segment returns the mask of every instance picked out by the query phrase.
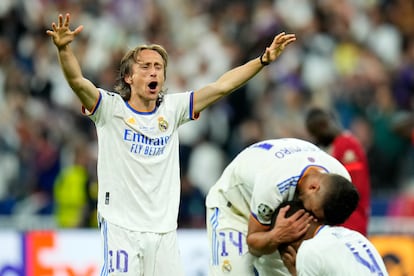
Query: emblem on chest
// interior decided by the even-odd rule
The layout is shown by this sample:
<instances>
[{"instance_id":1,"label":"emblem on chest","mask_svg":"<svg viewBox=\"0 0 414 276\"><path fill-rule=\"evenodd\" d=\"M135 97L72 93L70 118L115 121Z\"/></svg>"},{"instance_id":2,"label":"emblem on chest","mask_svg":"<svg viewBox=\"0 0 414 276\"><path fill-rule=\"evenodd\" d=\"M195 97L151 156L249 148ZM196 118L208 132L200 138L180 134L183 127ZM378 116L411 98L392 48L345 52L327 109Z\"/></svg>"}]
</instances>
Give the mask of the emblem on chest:
<instances>
[{"instance_id":1,"label":"emblem on chest","mask_svg":"<svg viewBox=\"0 0 414 276\"><path fill-rule=\"evenodd\" d=\"M168 122L164 119L165 118L161 116L159 117L158 118L158 127L160 131L165 132L168 128Z\"/></svg>"}]
</instances>

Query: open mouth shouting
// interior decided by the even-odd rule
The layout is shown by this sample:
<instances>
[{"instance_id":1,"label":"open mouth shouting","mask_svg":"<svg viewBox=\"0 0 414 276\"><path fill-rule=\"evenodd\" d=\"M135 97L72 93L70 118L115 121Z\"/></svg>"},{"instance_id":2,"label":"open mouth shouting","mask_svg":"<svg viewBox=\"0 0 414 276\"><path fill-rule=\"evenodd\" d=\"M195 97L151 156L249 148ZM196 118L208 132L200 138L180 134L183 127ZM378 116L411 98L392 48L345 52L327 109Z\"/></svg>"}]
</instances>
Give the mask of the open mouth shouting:
<instances>
[{"instance_id":1,"label":"open mouth shouting","mask_svg":"<svg viewBox=\"0 0 414 276\"><path fill-rule=\"evenodd\" d=\"M148 84L148 88L149 88L151 92L156 92L156 90L158 86L158 82L157 81L153 81Z\"/></svg>"}]
</instances>

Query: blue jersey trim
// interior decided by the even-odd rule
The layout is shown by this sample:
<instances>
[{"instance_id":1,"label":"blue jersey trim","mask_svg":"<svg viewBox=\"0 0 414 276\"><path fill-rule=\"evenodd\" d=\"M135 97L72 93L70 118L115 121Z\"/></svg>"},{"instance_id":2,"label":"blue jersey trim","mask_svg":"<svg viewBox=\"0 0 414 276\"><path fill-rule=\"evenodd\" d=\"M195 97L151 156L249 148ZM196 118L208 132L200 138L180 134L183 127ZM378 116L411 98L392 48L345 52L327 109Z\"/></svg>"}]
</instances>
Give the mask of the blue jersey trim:
<instances>
[{"instance_id":1,"label":"blue jersey trim","mask_svg":"<svg viewBox=\"0 0 414 276\"><path fill-rule=\"evenodd\" d=\"M137 114L144 115L149 115L153 114L157 111L158 107L155 107L154 110L153 110L149 112L142 112L138 111L131 106L130 106L128 102L125 102L126 106L133 112Z\"/></svg>"},{"instance_id":2,"label":"blue jersey trim","mask_svg":"<svg viewBox=\"0 0 414 276\"><path fill-rule=\"evenodd\" d=\"M94 115L100 104L102 99L102 95L100 90L98 90L99 92L99 96L97 101L95 105L91 111L87 110L82 104L82 113L85 114L89 116ZM88 112L90 113L87 113Z\"/></svg>"},{"instance_id":3,"label":"blue jersey trim","mask_svg":"<svg viewBox=\"0 0 414 276\"><path fill-rule=\"evenodd\" d=\"M297 184L301 176L294 176L290 178L285 180L284 181L277 184L276 186L279 191L280 194L282 195L287 191L293 186L297 186Z\"/></svg>"},{"instance_id":4,"label":"blue jersey trim","mask_svg":"<svg viewBox=\"0 0 414 276\"><path fill-rule=\"evenodd\" d=\"M191 92L190 96L190 100L189 117L190 119L195 120L199 118L199 113L195 114L194 111L194 92Z\"/></svg>"},{"instance_id":5,"label":"blue jersey trim","mask_svg":"<svg viewBox=\"0 0 414 276\"><path fill-rule=\"evenodd\" d=\"M264 224L259 221L257 215L255 213L251 212L251 214L258 223L264 226L271 226L271 223L268 224Z\"/></svg>"}]
</instances>

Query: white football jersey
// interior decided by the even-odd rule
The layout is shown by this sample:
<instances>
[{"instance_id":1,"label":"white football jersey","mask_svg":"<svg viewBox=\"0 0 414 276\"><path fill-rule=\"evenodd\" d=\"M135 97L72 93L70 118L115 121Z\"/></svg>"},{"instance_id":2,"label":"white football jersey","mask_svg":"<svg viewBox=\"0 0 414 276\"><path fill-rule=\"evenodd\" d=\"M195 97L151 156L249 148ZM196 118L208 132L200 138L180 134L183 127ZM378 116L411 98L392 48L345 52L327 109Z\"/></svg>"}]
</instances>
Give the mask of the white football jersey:
<instances>
[{"instance_id":1,"label":"white football jersey","mask_svg":"<svg viewBox=\"0 0 414 276\"><path fill-rule=\"evenodd\" d=\"M381 256L371 242L359 232L338 226L331 227L329 226L323 226L313 238L303 241L299 248L296 258L296 263L297 275L316 276L349 276L356 275L360 276L371 275L383 276L388 275L385 265Z\"/></svg>"},{"instance_id":2,"label":"white football jersey","mask_svg":"<svg viewBox=\"0 0 414 276\"><path fill-rule=\"evenodd\" d=\"M306 169L312 166L317 166L328 173L335 173L343 176L350 180L349 174L343 165L337 160L310 142L294 138L283 138L281 139L266 140L254 144L245 149L240 153L236 157L226 168L217 182L211 189L207 197L206 203L207 207L220 207L220 198L224 197L234 212L238 213L248 221L250 213L261 223L266 225L270 224L272 215L281 202L288 200L292 200L295 192L298 181L303 175Z\"/></svg>"},{"instance_id":3,"label":"white football jersey","mask_svg":"<svg viewBox=\"0 0 414 276\"><path fill-rule=\"evenodd\" d=\"M95 122L98 138L98 211L107 221L130 230L154 232L161 233L176 230L180 193L179 154L178 127L194 118L193 109L193 93L189 92L165 95L162 104L152 112L145 113L136 111L117 94L100 89L100 98L90 117Z\"/></svg>"}]
</instances>

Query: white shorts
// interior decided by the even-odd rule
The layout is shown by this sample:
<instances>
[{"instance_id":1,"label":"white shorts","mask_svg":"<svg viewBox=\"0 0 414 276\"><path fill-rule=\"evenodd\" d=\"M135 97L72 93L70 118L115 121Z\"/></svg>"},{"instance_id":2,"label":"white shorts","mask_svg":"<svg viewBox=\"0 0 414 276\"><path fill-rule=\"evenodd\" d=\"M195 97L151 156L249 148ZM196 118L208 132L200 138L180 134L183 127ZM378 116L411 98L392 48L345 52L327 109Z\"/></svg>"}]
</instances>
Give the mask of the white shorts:
<instances>
[{"instance_id":1,"label":"white shorts","mask_svg":"<svg viewBox=\"0 0 414 276\"><path fill-rule=\"evenodd\" d=\"M223 275L251 276L258 275L262 276L267 275L291 275L283 264L278 252L268 255L264 255L258 258L249 253L246 240L248 228L248 223L245 217L234 212L231 207L227 207L223 203L224 207L207 208L207 232L209 243L209 248L211 253L209 265L209 276L216 276Z\"/></svg>"},{"instance_id":2,"label":"white shorts","mask_svg":"<svg viewBox=\"0 0 414 276\"><path fill-rule=\"evenodd\" d=\"M184 275L184 272L181 258L179 254L176 231L172 231L167 233L155 233L131 231L110 223L100 218L100 227L104 252L104 262L100 276L113 276L117 275L128 276L144 276L151 275L155 276L176 275Z\"/></svg>"},{"instance_id":3,"label":"white shorts","mask_svg":"<svg viewBox=\"0 0 414 276\"><path fill-rule=\"evenodd\" d=\"M246 241L247 231L247 225L242 219L232 218L234 215L230 214L230 210L227 206L222 208L207 208L207 221L206 226L210 252L209 275L213 276L224 275L251 276L256 275L253 265L253 260L255 257L249 253Z\"/></svg>"}]
</instances>

